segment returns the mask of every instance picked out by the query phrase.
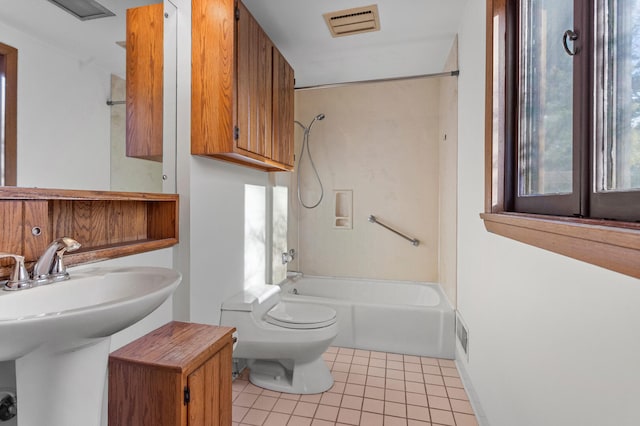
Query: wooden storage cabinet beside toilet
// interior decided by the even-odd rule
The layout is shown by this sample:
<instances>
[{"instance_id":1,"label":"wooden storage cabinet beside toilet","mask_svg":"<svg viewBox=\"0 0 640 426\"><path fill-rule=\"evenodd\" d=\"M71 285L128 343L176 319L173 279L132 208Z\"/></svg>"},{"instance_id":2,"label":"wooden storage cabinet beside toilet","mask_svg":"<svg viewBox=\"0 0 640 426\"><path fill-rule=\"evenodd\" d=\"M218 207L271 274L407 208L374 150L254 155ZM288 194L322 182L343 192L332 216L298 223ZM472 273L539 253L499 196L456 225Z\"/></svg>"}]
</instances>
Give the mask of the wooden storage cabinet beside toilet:
<instances>
[{"instance_id":1,"label":"wooden storage cabinet beside toilet","mask_svg":"<svg viewBox=\"0 0 640 426\"><path fill-rule=\"evenodd\" d=\"M109 359L108 426L231 426L232 349L234 328L173 321L163 326L112 353Z\"/></svg>"},{"instance_id":2,"label":"wooden storage cabinet beside toilet","mask_svg":"<svg viewBox=\"0 0 640 426\"><path fill-rule=\"evenodd\" d=\"M294 73L292 68L243 4L236 0L192 0L192 94L191 153L224 160L267 171L291 171L294 164Z\"/></svg>"}]
</instances>

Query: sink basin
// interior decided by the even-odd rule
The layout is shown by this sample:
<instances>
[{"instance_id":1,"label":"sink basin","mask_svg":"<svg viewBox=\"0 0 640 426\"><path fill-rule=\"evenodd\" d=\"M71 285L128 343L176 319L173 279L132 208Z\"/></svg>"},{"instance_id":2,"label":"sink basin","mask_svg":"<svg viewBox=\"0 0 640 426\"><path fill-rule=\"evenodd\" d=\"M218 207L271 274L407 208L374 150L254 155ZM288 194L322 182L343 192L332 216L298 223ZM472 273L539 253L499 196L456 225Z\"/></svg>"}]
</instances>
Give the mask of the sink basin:
<instances>
[{"instance_id":1,"label":"sink basin","mask_svg":"<svg viewBox=\"0 0 640 426\"><path fill-rule=\"evenodd\" d=\"M0 361L16 359L49 342L58 342L79 339L107 337L139 321L161 305L173 292L181 280L180 274L172 269L153 267L126 267L124 268L92 268L72 273L70 280L25 290L0 292Z\"/></svg>"},{"instance_id":2,"label":"sink basin","mask_svg":"<svg viewBox=\"0 0 640 426\"><path fill-rule=\"evenodd\" d=\"M181 275L174 270L156 267L97 268L72 271L70 280L19 291L0 291L0 361L15 360L18 406L17 418L19 426L100 426L111 335L138 322L157 308L170 296L181 281Z\"/></svg>"}]
</instances>

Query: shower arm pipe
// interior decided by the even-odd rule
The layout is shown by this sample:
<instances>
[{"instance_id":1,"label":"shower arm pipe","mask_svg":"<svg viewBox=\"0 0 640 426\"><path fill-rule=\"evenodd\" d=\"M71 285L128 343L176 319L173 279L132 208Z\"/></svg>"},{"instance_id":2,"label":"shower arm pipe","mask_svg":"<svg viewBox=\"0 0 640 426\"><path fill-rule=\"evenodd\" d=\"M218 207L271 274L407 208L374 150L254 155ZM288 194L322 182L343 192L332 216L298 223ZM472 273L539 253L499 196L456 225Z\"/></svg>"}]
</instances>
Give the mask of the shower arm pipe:
<instances>
[{"instance_id":1,"label":"shower arm pipe","mask_svg":"<svg viewBox=\"0 0 640 426\"><path fill-rule=\"evenodd\" d=\"M409 241L413 246L418 247L420 243L418 239L410 237L381 222L373 215L368 216L368 221L372 223L377 224L399 236Z\"/></svg>"}]
</instances>

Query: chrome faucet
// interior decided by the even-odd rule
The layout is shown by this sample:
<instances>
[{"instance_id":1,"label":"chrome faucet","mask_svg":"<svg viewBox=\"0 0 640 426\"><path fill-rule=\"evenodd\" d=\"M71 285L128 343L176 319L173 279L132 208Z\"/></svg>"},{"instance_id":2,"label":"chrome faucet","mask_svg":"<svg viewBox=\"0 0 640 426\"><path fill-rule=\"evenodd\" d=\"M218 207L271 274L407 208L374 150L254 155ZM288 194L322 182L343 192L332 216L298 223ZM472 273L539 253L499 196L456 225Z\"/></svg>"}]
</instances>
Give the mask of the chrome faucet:
<instances>
[{"instance_id":1,"label":"chrome faucet","mask_svg":"<svg viewBox=\"0 0 640 426\"><path fill-rule=\"evenodd\" d=\"M69 237L62 237L52 242L45 250L34 266L32 274L33 280L39 283L46 283L60 281L68 279L69 275L63 262L63 256L65 252L69 252L77 250L81 245L75 240Z\"/></svg>"},{"instance_id":2,"label":"chrome faucet","mask_svg":"<svg viewBox=\"0 0 640 426\"><path fill-rule=\"evenodd\" d=\"M283 252L282 255L282 263L283 265L293 261L295 259L295 255L296 255L295 249L291 248L288 252Z\"/></svg>"},{"instance_id":3,"label":"chrome faucet","mask_svg":"<svg viewBox=\"0 0 640 426\"><path fill-rule=\"evenodd\" d=\"M10 277L4 284L4 290L19 290L52 283L69 279L69 275L63 262L63 257L64 253L74 251L80 248L81 244L69 237L62 237L52 242L45 250L34 266L31 277L25 267L23 256L5 253L0 253L0 258L9 257L15 259L15 265Z\"/></svg>"}]
</instances>

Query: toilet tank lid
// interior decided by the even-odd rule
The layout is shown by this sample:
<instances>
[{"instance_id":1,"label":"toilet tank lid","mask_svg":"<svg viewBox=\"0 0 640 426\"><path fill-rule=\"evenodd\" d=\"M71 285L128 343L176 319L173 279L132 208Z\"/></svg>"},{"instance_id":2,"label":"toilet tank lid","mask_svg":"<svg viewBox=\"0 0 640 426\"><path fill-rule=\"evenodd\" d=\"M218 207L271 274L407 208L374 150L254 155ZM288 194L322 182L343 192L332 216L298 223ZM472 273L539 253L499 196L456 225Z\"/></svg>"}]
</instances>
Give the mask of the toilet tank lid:
<instances>
[{"instance_id":1,"label":"toilet tank lid","mask_svg":"<svg viewBox=\"0 0 640 426\"><path fill-rule=\"evenodd\" d=\"M253 311L255 305L257 305L263 302L272 296L280 292L280 288L278 285L264 284L259 285L253 285L236 294L229 299L223 302L221 309L228 311L244 311L248 312Z\"/></svg>"}]
</instances>

